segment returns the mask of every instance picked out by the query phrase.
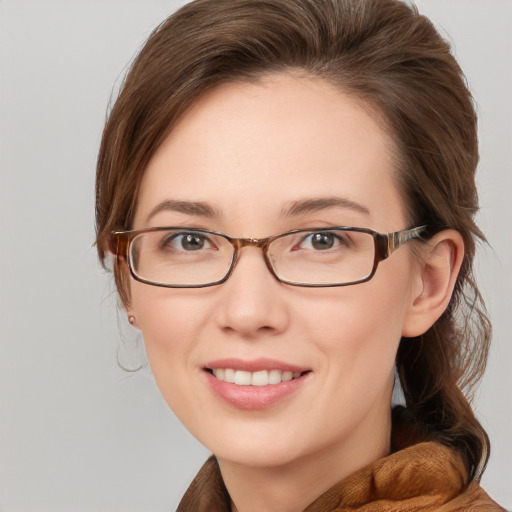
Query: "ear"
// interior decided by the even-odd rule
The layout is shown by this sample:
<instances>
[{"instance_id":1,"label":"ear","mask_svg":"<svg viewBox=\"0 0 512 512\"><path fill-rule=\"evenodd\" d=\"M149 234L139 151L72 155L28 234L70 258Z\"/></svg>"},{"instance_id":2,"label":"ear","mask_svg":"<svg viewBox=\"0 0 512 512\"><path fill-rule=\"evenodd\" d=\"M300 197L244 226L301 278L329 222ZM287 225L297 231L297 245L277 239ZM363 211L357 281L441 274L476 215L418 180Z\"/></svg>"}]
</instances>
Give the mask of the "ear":
<instances>
[{"instance_id":1,"label":"ear","mask_svg":"<svg viewBox=\"0 0 512 512\"><path fill-rule=\"evenodd\" d=\"M411 303L403 323L402 336L407 337L415 337L424 333L434 324L447 308L452 296L457 277L464 257L464 243L461 234L454 230L445 230L432 237L421 249L421 255L417 270L418 274L411 298Z\"/></svg>"}]
</instances>

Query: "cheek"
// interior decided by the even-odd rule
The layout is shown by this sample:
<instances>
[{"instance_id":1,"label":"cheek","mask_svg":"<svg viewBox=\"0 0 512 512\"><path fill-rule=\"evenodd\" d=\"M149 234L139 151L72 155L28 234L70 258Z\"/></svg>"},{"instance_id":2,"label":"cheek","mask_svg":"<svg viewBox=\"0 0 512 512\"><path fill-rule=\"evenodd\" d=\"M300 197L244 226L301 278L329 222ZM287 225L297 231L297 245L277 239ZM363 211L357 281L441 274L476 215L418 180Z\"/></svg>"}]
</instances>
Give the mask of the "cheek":
<instances>
[{"instance_id":1,"label":"cheek","mask_svg":"<svg viewBox=\"0 0 512 512\"><path fill-rule=\"evenodd\" d=\"M160 288L136 282L132 284L131 296L132 300L132 308L137 320L137 324L141 330L148 345L155 345L159 350L172 349L178 345L172 341L179 341L179 345L185 348L193 337L194 331L200 330L208 309L208 301L202 300L197 290L185 290Z\"/></svg>"},{"instance_id":2,"label":"cheek","mask_svg":"<svg viewBox=\"0 0 512 512\"><path fill-rule=\"evenodd\" d=\"M201 298L201 293L194 293L189 290L173 290L149 286L136 282L132 287L132 308L143 336L149 363L161 392L172 407L171 401L180 395L174 391L185 385L184 379L189 378L191 371L197 371L193 357L194 353L194 348L205 323L210 316L208 310L209 301ZM174 390L171 396L170 390Z\"/></svg>"},{"instance_id":3,"label":"cheek","mask_svg":"<svg viewBox=\"0 0 512 512\"><path fill-rule=\"evenodd\" d=\"M381 276L376 275L371 281L350 287L335 289L318 296L316 300L303 303L301 316L305 325L305 331L313 333L312 337L324 355L324 362L339 378L348 379L354 387L364 387L370 382L377 386L389 381L389 375L393 371L396 354L401 337L403 323L408 311L409 291L409 277L407 273L389 273L381 272Z\"/></svg>"},{"instance_id":4,"label":"cheek","mask_svg":"<svg viewBox=\"0 0 512 512\"><path fill-rule=\"evenodd\" d=\"M402 323L407 310L407 304L405 286L401 286L396 282L391 286L376 280L349 287L336 289L331 289L330 293L325 291L313 300L304 301L302 305L302 312L299 316L310 325L310 329L318 331L319 339L336 339L343 340L355 348L360 345L391 336L400 338Z\"/></svg>"}]
</instances>

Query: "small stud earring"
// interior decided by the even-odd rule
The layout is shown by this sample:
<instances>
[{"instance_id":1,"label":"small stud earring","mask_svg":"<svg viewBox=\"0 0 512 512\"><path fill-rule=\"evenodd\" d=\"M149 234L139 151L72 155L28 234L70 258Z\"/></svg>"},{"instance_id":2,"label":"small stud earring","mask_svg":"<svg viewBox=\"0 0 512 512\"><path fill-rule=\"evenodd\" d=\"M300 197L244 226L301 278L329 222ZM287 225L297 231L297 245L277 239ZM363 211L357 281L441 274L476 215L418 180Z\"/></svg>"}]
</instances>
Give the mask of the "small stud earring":
<instances>
[{"instance_id":1,"label":"small stud earring","mask_svg":"<svg viewBox=\"0 0 512 512\"><path fill-rule=\"evenodd\" d=\"M133 326L135 323L135 316L133 315L129 315L128 318L129 323Z\"/></svg>"}]
</instances>

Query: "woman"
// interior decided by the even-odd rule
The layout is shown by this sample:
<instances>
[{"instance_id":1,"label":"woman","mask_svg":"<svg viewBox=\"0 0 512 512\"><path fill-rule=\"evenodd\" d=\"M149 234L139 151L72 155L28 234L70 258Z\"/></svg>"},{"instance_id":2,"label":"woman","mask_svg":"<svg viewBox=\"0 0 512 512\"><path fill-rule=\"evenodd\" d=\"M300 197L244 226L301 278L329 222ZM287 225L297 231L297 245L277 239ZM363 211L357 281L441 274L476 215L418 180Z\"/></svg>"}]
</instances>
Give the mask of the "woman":
<instances>
[{"instance_id":1,"label":"woman","mask_svg":"<svg viewBox=\"0 0 512 512\"><path fill-rule=\"evenodd\" d=\"M476 240L483 237L472 219L478 207L474 176L478 158L475 112L461 70L430 22L410 7L396 0L198 0L184 7L155 30L133 64L107 122L98 159L97 188L97 243L102 262L109 251L117 256L114 271L119 294L131 324L142 332L151 368L165 400L189 430L214 454L194 480L179 506L179 511L503 510L477 485L489 455L489 440L462 391L469 392L484 370L491 331L471 272ZM405 398L405 407L390 407L396 373Z\"/></svg>"}]
</instances>

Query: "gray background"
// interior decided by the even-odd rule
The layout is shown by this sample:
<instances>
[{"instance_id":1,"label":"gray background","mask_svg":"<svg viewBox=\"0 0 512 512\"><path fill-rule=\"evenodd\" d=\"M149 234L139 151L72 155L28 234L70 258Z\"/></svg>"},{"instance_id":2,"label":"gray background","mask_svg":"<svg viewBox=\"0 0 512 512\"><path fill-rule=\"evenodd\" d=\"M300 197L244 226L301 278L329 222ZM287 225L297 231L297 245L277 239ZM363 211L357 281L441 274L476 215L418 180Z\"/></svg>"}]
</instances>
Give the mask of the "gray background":
<instances>
[{"instance_id":1,"label":"gray background","mask_svg":"<svg viewBox=\"0 0 512 512\"><path fill-rule=\"evenodd\" d=\"M122 347L124 364L133 364L131 348L137 343L117 309L110 278L99 268L93 246L93 196L95 160L106 109L113 86L153 27L183 2L167 0L0 0L0 512L170 511L207 454L183 429L160 397L148 368L132 375L117 368L116 349ZM494 449L483 483L491 495L507 507L512 508L512 345L510 341L512 311L511 182L512 144L512 2L508 0L425 0L416 2L451 39L479 106L482 157L479 178L482 211L479 220L493 247L480 252L479 275L495 327L494 344L487 373L477 397L476 408L491 437Z\"/></svg>"}]
</instances>

